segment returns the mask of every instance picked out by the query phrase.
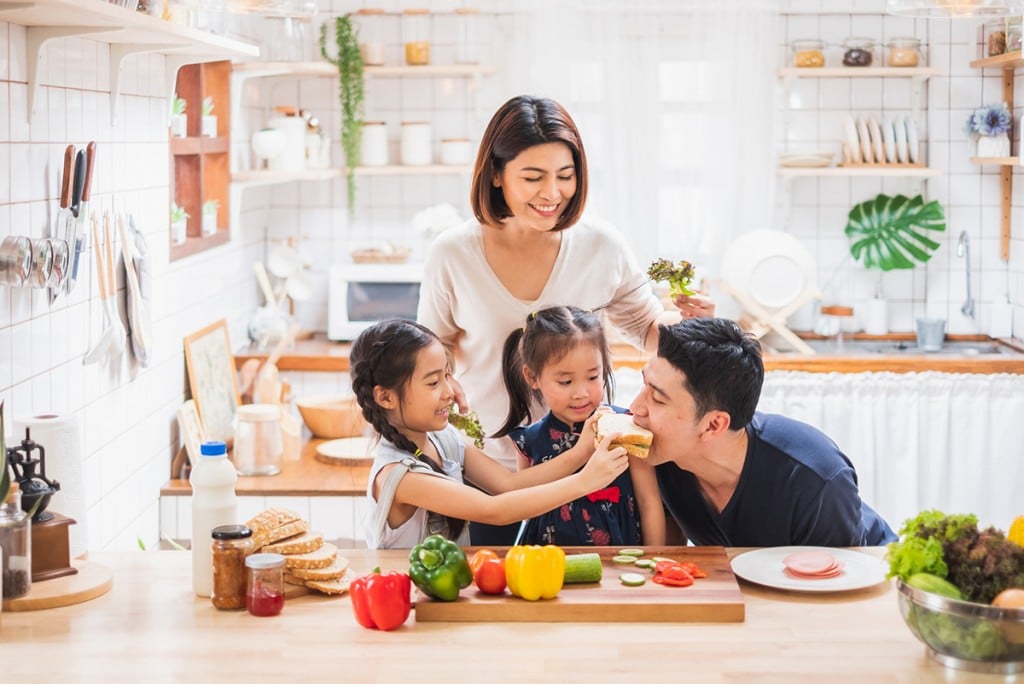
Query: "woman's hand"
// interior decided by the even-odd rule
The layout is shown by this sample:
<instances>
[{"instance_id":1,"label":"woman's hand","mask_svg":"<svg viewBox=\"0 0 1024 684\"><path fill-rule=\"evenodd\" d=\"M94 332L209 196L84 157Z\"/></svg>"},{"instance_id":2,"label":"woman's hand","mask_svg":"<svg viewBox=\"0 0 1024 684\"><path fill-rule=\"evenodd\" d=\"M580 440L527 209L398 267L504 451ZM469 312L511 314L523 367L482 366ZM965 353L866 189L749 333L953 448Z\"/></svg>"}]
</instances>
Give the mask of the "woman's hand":
<instances>
[{"instance_id":1,"label":"woman's hand","mask_svg":"<svg viewBox=\"0 0 1024 684\"><path fill-rule=\"evenodd\" d=\"M563 457L571 457L578 467L582 467L592 456L596 449L597 422L600 415L613 411L608 405L601 405L595 411L584 423L582 427L575 445L569 451L564 453Z\"/></svg>"},{"instance_id":2,"label":"woman's hand","mask_svg":"<svg viewBox=\"0 0 1024 684\"><path fill-rule=\"evenodd\" d=\"M453 400L458 408L458 412L465 415L469 413L470 407L465 393L460 383L452 374L447 379L453 393Z\"/></svg>"},{"instance_id":3,"label":"woman's hand","mask_svg":"<svg viewBox=\"0 0 1024 684\"><path fill-rule=\"evenodd\" d=\"M586 484L588 492L609 486L629 465L627 453L625 449L621 447L609 448L611 441L620 434L616 433L606 436L597 446L593 455L578 474Z\"/></svg>"},{"instance_id":4,"label":"woman's hand","mask_svg":"<svg viewBox=\"0 0 1024 684\"><path fill-rule=\"evenodd\" d=\"M673 303L679 311L683 319L694 318L706 318L714 317L715 313L715 303L710 297L704 294L699 293L692 295L675 295L673 298Z\"/></svg>"}]
</instances>

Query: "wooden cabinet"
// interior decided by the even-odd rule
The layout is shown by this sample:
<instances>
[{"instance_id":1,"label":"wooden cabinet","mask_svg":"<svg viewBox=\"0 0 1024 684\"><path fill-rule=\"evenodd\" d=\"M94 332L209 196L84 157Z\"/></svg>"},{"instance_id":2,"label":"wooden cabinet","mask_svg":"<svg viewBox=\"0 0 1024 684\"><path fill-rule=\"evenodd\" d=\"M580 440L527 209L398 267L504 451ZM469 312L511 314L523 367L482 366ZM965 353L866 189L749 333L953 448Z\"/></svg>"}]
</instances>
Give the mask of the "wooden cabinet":
<instances>
[{"instance_id":1,"label":"wooden cabinet","mask_svg":"<svg viewBox=\"0 0 1024 684\"><path fill-rule=\"evenodd\" d=\"M226 242L230 239L229 225L230 137L231 116L230 97L231 64L228 60L183 66L178 73L175 93L186 101L187 137L170 137L170 201L183 209L188 214L185 243L171 244L170 257L172 261ZM202 136L202 106L205 98L212 98L217 119L215 136ZM203 233L203 208L207 202L217 202L215 230L208 234Z\"/></svg>"}]
</instances>

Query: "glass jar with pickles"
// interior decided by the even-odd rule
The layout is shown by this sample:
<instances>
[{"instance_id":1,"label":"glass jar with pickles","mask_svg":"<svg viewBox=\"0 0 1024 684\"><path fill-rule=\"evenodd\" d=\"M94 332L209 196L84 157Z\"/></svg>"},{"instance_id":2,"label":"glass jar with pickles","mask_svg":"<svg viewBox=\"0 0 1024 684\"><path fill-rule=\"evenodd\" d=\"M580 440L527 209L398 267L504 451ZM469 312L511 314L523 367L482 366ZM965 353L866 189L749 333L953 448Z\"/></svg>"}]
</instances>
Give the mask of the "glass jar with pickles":
<instances>
[{"instance_id":1,"label":"glass jar with pickles","mask_svg":"<svg viewBox=\"0 0 1024 684\"><path fill-rule=\"evenodd\" d=\"M819 68L825 66L825 58L824 53L825 45L824 41L817 39L798 39L793 41L791 46L793 54L793 65L802 68Z\"/></svg>"}]
</instances>

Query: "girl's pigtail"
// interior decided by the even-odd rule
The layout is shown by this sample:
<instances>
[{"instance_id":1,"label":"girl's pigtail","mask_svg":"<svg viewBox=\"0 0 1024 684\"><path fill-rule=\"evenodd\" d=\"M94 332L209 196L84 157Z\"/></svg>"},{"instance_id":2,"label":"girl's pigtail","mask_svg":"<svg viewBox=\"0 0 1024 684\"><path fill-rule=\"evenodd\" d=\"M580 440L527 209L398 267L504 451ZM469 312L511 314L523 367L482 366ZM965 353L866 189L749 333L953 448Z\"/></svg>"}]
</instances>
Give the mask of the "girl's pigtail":
<instances>
[{"instance_id":1,"label":"girl's pigtail","mask_svg":"<svg viewBox=\"0 0 1024 684\"><path fill-rule=\"evenodd\" d=\"M502 427L490 437L497 438L508 435L512 430L530 419L530 406L531 388L527 385L523 372L523 362L520 350L520 344L525 334L525 327L515 329L507 338L504 344L502 358L502 366L503 378L509 399L509 411L505 422Z\"/></svg>"}]
</instances>

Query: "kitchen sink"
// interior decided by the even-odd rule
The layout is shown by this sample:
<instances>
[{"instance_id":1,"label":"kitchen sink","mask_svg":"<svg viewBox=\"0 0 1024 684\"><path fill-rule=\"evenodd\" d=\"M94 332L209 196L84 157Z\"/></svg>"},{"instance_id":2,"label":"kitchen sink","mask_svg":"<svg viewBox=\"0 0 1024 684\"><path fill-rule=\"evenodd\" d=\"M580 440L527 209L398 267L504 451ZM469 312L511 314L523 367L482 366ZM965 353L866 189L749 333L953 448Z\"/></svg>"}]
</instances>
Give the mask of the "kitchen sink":
<instances>
[{"instance_id":1,"label":"kitchen sink","mask_svg":"<svg viewBox=\"0 0 1024 684\"><path fill-rule=\"evenodd\" d=\"M980 340L947 340L938 351L925 351L918 348L914 340L811 339L806 341L816 354L834 356L912 355L945 356L996 356L1019 357L1024 354L1011 347L994 341ZM780 350L774 353L799 353L792 350Z\"/></svg>"}]
</instances>

